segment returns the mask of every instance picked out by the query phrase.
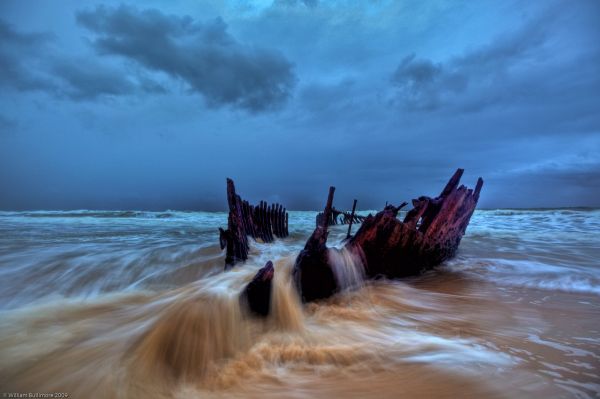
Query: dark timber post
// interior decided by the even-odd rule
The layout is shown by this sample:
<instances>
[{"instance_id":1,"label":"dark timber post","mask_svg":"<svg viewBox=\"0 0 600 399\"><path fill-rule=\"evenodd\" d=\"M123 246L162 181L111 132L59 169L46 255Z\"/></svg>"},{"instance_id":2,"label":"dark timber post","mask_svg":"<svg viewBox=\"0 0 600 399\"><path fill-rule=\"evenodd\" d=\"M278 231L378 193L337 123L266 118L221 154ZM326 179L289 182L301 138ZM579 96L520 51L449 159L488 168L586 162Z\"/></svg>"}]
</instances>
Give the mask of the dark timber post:
<instances>
[{"instance_id":1,"label":"dark timber post","mask_svg":"<svg viewBox=\"0 0 600 399\"><path fill-rule=\"evenodd\" d=\"M335 188L335 187L331 186L329 189L329 192L326 206L324 210L323 227L326 232L328 229L329 221L331 220L332 214L332 205Z\"/></svg>"},{"instance_id":2,"label":"dark timber post","mask_svg":"<svg viewBox=\"0 0 600 399\"><path fill-rule=\"evenodd\" d=\"M248 243L244 223L244 219L242 211L241 201L238 195L236 194L233 180L227 178L227 196L229 208L228 225L228 230L221 233L223 240L227 241L226 264L226 269L230 268L238 261L243 261L247 259L248 251Z\"/></svg>"},{"instance_id":3,"label":"dark timber post","mask_svg":"<svg viewBox=\"0 0 600 399\"><path fill-rule=\"evenodd\" d=\"M347 238L350 238L351 234L351 230L354 219L355 211L357 203L357 201L358 200L354 199L350 219L347 235Z\"/></svg>"}]
</instances>

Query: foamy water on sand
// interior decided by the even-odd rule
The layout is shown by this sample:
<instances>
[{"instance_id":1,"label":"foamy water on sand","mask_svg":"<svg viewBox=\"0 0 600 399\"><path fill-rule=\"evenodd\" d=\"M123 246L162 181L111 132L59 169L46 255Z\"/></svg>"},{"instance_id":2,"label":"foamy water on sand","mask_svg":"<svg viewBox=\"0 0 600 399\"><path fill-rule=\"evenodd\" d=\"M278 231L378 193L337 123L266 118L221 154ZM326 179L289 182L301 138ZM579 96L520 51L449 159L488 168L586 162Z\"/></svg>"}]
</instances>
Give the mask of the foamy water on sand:
<instances>
[{"instance_id":1,"label":"foamy water on sand","mask_svg":"<svg viewBox=\"0 0 600 399\"><path fill-rule=\"evenodd\" d=\"M251 243L251 258L242 266L223 273L224 256L219 248L217 227L226 225L226 214L199 212L120 212L84 211L60 212L0 212L0 392L66 392L73 398L306 397L410 397L414 396L457 397L596 397L600 390L600 210L557 209L476 211L456 258L436 270L412 279L364 281L361 264L343 252L333 254L337 280L347 289L325 302L301 305L289 276L296 256L314 227L315 212L290 212L290 236L271 244ZM267 260L274 260L275 270L271 315L265 320L255 320L241 311L237 294ZM333 246L345 237L347 226L332 227L329 242Z\"/></svg>"}]
</instances>

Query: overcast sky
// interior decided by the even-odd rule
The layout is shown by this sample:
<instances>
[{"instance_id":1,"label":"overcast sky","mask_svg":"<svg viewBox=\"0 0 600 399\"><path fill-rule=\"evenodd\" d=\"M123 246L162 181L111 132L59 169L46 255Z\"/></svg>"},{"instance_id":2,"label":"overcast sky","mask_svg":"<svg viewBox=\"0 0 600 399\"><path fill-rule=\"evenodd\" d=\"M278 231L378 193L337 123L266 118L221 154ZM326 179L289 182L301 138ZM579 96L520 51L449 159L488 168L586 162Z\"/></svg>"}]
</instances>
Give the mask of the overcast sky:
<instances>
[{"instance_id":1,"label":"overcast sky","mask_svg":"<svg viewBox=\"0 0 600 399\"><path fill-rule=\"evenodd\" d=\"M131 3L104 1L5 1L0 2L0 209L173 209L212 210L225 208L225 177L232 177L244 199L278 201L292 209L322 209L329 185L337 186L335 206L349 208L353 197L359 199L359 208L381 208L386 201L398 203L422 195L437 195L457 166L467 169L462 182L473 187L478 176L485 178L480 207L600 206L600 1L373 1L369 2L261 1L249 6L246 1L150 1Z\"/></svg>"}]
</instances>

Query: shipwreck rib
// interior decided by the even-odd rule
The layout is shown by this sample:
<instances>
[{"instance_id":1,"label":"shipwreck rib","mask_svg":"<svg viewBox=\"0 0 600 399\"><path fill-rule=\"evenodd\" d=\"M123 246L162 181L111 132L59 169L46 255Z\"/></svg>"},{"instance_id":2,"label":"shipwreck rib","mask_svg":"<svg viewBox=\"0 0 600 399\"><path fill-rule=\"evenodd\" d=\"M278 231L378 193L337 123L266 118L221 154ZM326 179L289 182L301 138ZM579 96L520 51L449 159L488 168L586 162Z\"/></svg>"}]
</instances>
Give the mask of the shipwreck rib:
<instances>
[{"instance_id":1,"label":"shipwreck rib","mask_svg":"<svg viewBox=\"0 0 600 399\"><path fill-rule=\"evenodd\" d=\"M233 267L236 263L247 259L249 250L248 236L266 243L274 242L274 237L283 238L288 236L288 215L285 207L279 204L268 205L266 201L260 201L259 205L253 206L236 194L234 183L232 179L227 178L227 195L229 210L227 231L219 227L221 249L226 248L225 269Z\"/></svg>"},{"instance_id":2,"label":"shipwreck rib","mask_svg":"<svg viewBox=\"0 0 600 399\"><path fill-rule=\"evenodd\" d=\"M332 207L330 215L328 219L328 224L331 225L358 223L362 223L366 218L366 216L357 215L355 214L356 200L354 200L353 210L350 212L340 211ZM321 225L323 222L323 218L325 217L324 212L319 212L316 217L316 225Z\"/></svg>"},{"instance_id":3,"label":"shipwreck rib","mask_svg":"<svg viewBox=\"0 0 600 399\"><path fill-rule=\"evenodd\" d=\"M349 239L351 235L352 224L353 224L355 217L355 213L357 202L356 198L355 200L354 198L352 210L350 215L348 223L349 225L347 235L347 237L345 238Z\"/></svg>"}]
</instances>

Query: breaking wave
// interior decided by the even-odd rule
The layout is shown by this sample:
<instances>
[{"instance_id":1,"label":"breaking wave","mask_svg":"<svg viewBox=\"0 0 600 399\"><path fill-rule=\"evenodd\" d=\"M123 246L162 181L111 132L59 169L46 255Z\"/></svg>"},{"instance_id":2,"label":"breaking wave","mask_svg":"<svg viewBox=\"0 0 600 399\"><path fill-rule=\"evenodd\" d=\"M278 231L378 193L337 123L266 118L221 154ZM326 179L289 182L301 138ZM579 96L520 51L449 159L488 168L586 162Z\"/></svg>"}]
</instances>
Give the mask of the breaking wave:
<instances>
[{"instance_id":1,"label":"breaking wave","mask_svg":"<svg viewBox=\"0 0 600 399\"><path fill-rule=\"evenodd\" d=\"M553 265L534 261L522 260L490 259L451 260L448 265L451 271L469 272L473 275L499 285L508 285L554 291L589 293L600 295L600 276L581 268L570 266Z\"/></svg>"}]
</instances>

